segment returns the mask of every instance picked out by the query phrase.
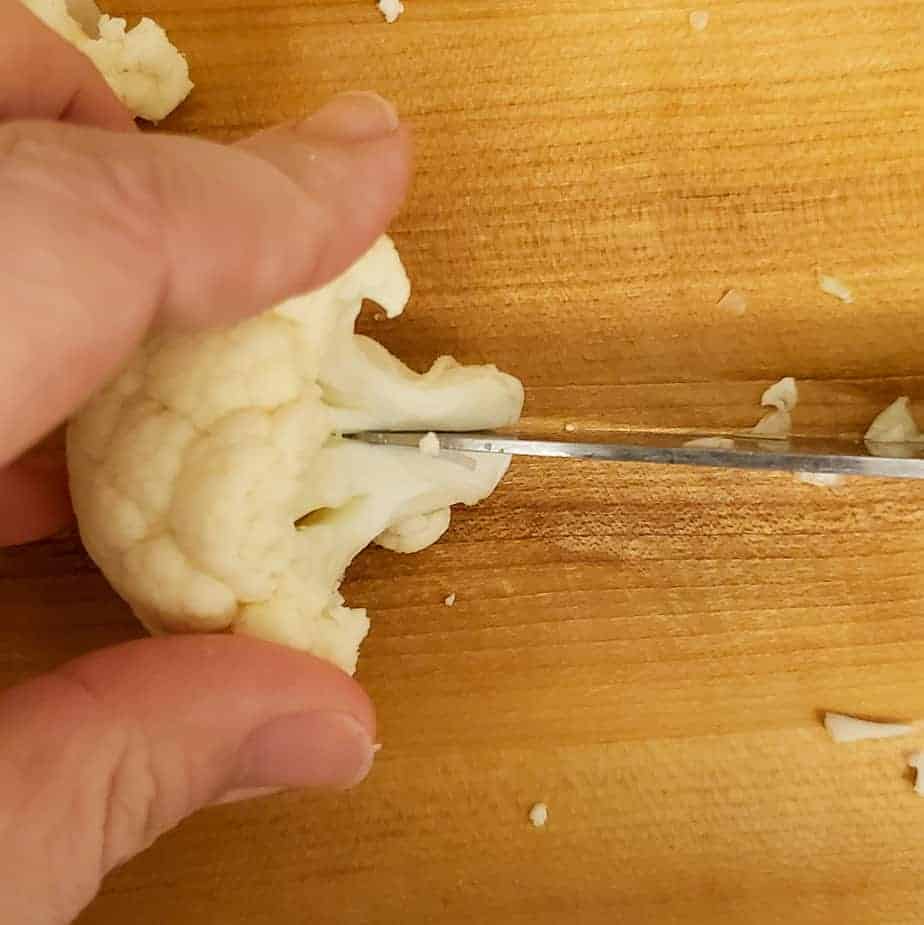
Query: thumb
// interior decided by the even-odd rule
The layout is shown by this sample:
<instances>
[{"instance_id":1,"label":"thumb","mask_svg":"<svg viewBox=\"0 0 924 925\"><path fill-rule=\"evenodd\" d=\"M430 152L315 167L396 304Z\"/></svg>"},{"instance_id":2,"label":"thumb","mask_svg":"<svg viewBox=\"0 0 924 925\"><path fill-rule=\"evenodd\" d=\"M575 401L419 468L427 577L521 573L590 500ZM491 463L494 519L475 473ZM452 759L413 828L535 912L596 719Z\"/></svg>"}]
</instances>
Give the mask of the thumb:
<instances>
[{"instance_id":1,"label":"thumb","mask_svg":"<svg viewBox=\"0 0 924 925\"><path fill-rule=\"evenodd\" d=\"M375 727L372 706L357 684L336 668L311 657L267 643L232 636L148 638L92 654L0 695L0 921L28 925L64 925L92 899L106 873L138 852L199 807L254 790L300 787L346 788L359 782L372 766Z\"/></svg>"},{"instance_id":2,"label":"thumb","mask_svg":"<svg viewBox=\"0 0 924 925\"><path fill-rule=\"evenodd\" d=\"M203 326L227 323L268 308L283 298L322 286L364 253L383 232L403 201L410 173L410 140L392 105L370 93L341 94L309 118L229 148L190 138L113 132L58 123L21 121L0 125L0 275L5 284L0 310L0 463L8 462L56 426L125 360L154 321L177 326Z\"/></svg>"}]
</instances>

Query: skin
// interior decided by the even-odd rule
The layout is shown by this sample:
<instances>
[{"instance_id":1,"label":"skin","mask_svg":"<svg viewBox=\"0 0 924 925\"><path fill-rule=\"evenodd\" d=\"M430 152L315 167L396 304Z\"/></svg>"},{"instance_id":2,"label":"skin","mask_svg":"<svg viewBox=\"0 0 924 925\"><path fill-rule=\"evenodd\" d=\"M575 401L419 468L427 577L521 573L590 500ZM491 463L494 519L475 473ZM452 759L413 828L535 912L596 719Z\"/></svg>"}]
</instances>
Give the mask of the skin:
<instances>
[{"instance_id":1,"label":"skin","mask_svg":"<svg viewBox=\"0 0 924 925\"><path fill-rule=\"evenodd\" d=\"M71 523L60 431L67 417L127 356L153 325L193 327L234 321L328 281L355 260L383 232L404 198L410 174L410 142L391 105L367 93L340 96L303 121L278 127L229 147L178 137L142 135L90 63L15 3L0 4L0 281L0 546L37 540ZM240 636L200 636L141 640L88 655L0 694L0 921L31 925L69 923L95 894L104 876L200 807L285 788L347 788L361 781L372 767L375 713L365 693L341 671L309 656Z\"/></svg>"}]
</instances>

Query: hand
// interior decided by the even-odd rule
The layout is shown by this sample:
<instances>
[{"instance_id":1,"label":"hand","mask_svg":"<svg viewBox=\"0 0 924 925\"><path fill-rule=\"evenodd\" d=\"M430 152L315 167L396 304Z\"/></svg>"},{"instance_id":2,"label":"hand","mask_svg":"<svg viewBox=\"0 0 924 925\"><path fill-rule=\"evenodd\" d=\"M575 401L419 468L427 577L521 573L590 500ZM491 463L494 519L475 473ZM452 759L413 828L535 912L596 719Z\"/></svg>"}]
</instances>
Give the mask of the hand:
<instances>
[{"instance_id":1,"label":"hand","mask_svg":"<svg viewBox=\"0 0 924 925\"><path fill-rule=\"evenodd\" d=\"M274 129L227 148L191 139L141 134L90 64L18 5L0 6L0 316L0 546L46 536L71 520L60 440L54 436L68 415L121 364L152 324L201 325L232 321L326 282L357 258L382 233L403 198L409 175L409 140L390 105L371 95L342 95L303 122ZM304 655L240 636L203 636L141 640L87 656L0 695L0 921L28 925L69 922L92 897L104 875L201 806L267 789L351 786L363 778L372 764L375 723L371 704L357 685L335 668Z\"/></svg>"}]
</instances>

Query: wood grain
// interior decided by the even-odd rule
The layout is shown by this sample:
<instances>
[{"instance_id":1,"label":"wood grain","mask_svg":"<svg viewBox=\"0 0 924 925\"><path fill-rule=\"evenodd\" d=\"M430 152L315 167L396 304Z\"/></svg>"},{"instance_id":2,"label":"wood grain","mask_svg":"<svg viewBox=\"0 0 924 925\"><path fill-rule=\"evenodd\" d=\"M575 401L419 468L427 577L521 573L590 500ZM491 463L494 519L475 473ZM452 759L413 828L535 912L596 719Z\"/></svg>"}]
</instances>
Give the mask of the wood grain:
<instances>
[{"instance_id":1,"label":"wood grain","mask_svg":"<svg viewBox=\"0 0 924 925\"><path fill-rule=\"evenodd\" d=\"M858 481L831 492L778 476L518 460L501 492L477 510L460 512L443 543L413 558L371 550L354 565L344 593L374 614L358 675L378 703L384 748L370 782L346 797L286 796L201 813L112 877L81 925L370 923L854 923L918 923L924 894L917 854L924 803L913 796L903 761L914 740L833 747L817 722L820 708L896 717L923 717L924 486ZM924 247L924 5L886 0L713 0L705 33L689 29L689 6L670 0L407 0L405 17L386 27L369 0L119 0L121 12L156 14L188 54L198 89L166 128L224 141L311 108L337 89L375 88L393 97L417 132L417 182L395 232L416 288L404 319L362 325L417 367L446 351L465 361L494 360L527 382L529 425L550 432L577 426L737 427L754 422L761 388L783 374L798 376L804 396L794 422L803 432L856 433L896 394L924 395ZM88 649L135 634L136 626L71 540L15 550L0 557L0 680L10 683ZM817 269L843 277L857 293L851 306L822 295L814 281ZM748 292L748 314L731 318L715 303L730 285ZM548 827L535 831L525 814L537 799L550 806Z\"/></svg>"}]
</instances>

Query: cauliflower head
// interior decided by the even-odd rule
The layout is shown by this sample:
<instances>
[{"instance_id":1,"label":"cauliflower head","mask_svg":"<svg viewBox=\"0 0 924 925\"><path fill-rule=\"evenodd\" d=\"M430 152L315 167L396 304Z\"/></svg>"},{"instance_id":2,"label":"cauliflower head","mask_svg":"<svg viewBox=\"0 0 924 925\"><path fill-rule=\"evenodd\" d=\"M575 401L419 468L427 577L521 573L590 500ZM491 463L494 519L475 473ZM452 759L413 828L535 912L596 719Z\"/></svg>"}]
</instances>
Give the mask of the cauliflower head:
<instances>
[{"instance_id":1,"label":"cauliflower head","mask_svg":"<svg viewBox=\"0 0 924 925\"><path fill-rule=\"evenodd\" d=\"M349 562L372 541L399 553L413 553L435 542L448 528L453 503L475 504L493 491L509 465L508 458L482 454L443 453L436 457L412 448L373 446L342 436L364 430L466 430L505 426L518 420L524 397L520 382L490 366L465 367L443 356L423 375L411 371L382 347L352 330L365 298L378 302L391 318L401 313L409 297L410 285L392 242L385 236L345 274L316 292L287 301L262 315L225 329L189 334L158 334L147 341L120 375L92 399L69 425L67 447L72 497L85 547L150 632L231 631L271 640L314 653L351 673L369 624L364 610L346 608L338 588Z\"/></svg>"},{"instance_id":2,"label":"cauliflower head","mask_svg":"<svg viewBox=\"0 0 924 925\"><path fill-rule=\"evenodd\" d=\"M94 0L23 0L26 6L51 29L91 59L118 98L135 116L155 122L164 118L183 102L193 88L186 59L170 42L164 30L151 19L144 18L129 31L125 20L101 14Z\"/></svg>"}]
</instances>

